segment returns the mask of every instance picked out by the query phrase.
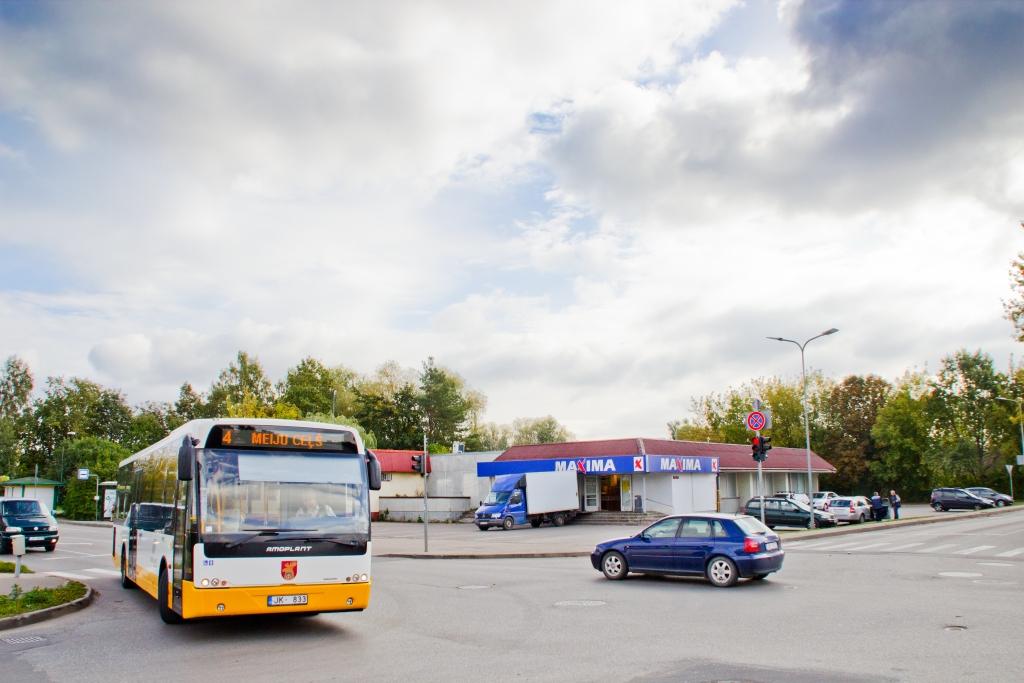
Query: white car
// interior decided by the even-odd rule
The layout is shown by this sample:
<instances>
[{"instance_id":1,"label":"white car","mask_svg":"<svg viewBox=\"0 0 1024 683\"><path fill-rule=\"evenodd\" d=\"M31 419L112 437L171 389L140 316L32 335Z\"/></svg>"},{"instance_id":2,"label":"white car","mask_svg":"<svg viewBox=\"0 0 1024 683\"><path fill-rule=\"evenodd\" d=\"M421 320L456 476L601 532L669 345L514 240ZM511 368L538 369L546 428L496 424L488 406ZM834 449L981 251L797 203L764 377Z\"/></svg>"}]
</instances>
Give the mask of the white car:
<instances>
[{"instance_id":1,"label":"white car","mask_svg":"<svg viewBox=\"0 0 1024 683\"><path fill-rule=\"evenodd\" d=\"M781 496L796 501L805 505L810 505L810 500L807 494L788 491L780 491L773 494L776 496Z\"/></svg>"},{"instance_id":2,"label":"white car","mask_svg":"<svg viewBox=\"0 0 1024 683\"><path fill-rule=\"evenodd\" d=\"M831 500L838 498L840 494L830 491L820 491L813 494L813 503L815 508L821 510L828 509Z\"/></svg>"},{"instance_id":3,"label":"white car","mask_svg":"<svg viewBox=\"0 0 1024 683\"><path fill-rule=\"evenodd\" d=\"M872 518L872 509L870 501L865 496L848 496L846 497L836 497L829 502L828 511L834 515L837 522L860 523Z\"/></svg>"}]
</instances>

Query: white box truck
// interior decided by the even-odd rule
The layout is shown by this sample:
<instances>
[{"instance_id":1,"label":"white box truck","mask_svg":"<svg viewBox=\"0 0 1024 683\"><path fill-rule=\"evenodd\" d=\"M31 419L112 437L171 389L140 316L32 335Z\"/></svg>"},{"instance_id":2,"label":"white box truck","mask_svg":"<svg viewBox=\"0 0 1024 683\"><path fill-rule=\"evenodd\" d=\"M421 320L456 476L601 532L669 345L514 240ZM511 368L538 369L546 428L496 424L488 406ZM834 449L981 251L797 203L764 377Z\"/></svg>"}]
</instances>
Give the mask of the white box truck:
<instances>
[{"instance_id":1,"label":"white box truck","mask_svg":"<svg viewBox=\"0 0 1024 683\"><path fill-rule=\"evenodd\" d=\"M480 530L485 531L492 527L499 527L508 530L516 525L529 523L534 529L547 520L556 526L561 526L574 518L579 511L579 492L576 471L558 471L503 475L496 477L491 490L486 499L476 512L476 524Z\"/></svg>"}]
</instances>

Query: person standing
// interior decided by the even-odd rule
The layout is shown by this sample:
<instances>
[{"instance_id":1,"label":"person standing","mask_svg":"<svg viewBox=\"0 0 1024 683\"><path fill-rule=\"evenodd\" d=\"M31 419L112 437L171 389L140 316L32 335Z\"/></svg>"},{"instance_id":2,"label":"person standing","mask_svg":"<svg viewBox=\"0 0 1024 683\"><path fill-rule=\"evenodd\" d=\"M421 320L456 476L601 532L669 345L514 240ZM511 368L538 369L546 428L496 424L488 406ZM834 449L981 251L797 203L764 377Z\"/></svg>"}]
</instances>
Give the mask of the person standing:
<instances>
[{"instance_id":1,"label":"person standing","mask_svg":"<svg viewBox=\"0 0 1024 683\"><path fill-rule=\"evenodd\" d=\"M875 521L882 521L883 509L883 501L878 491L875 491L871 498L872 516Z\"/></svg>"},{"instance_id":2,"label":"person standing","mask_svg":"<svg viewBox=\"0 0 1024 683\"><path fill-rule=\"evenodd\" d=\"M899 520L899 513L901 505L901 498L894 490L890 490L889 499L890 508L894 519Z\"/></svg>"}]
</instances>

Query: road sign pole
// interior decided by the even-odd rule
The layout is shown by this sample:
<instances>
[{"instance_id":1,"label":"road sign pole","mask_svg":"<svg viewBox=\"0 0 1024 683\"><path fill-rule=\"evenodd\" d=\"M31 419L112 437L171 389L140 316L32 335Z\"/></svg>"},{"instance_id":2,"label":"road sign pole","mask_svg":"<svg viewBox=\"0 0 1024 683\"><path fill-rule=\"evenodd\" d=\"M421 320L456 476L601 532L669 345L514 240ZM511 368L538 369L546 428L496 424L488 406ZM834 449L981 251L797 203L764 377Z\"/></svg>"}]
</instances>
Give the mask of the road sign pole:
<instances>
[{"instance_id":1,"label":"road sign pole","mask_svg":"<svg viewBox=\"0 0 1024 683\"><path fill-rule=\"evenodd\" d=\"M1010 494L1011 500L1014 499L1013 486L1013 481L1012 476L1013 466L1012 464L1008 464L1005 466L1008 473L1009 478L1010 490Z\"/></svg>"},{"instance_id":2,"label":"road sign pole","mask_svg":"<svg viewBox=\"0 0 1024 683\"><path fill-rule=\"evenodd\" d=\"M760 507L760 512L761 524L765 523L764 492L762 465L762 460L759 458L757 462L758 482L758 486L760 502L759 509ZM757 436L760 437L760 431L757 431Z\"/></svg>"}]
</instances>

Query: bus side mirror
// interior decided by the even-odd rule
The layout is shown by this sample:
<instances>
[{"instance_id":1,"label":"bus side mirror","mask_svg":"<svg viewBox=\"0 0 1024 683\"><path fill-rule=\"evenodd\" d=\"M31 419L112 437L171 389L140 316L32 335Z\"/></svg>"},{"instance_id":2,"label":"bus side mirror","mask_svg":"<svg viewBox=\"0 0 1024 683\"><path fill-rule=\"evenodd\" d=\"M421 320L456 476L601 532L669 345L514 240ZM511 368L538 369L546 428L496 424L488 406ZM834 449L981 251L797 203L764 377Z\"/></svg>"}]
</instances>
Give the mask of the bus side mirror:
<instances>
[{"instance_id":1,"label":"bus side mirror","mask_svg":"<svg viewBox=\"0 0 1024 683\"><path fill-rule=\"evenodd\" d=\"M369 490L379 491L381 488L381 470L380 463L375 454L367 449L366 456L368 483Z\"/></svg>"},{"instance_id":2,"label":"bus side mirror","mask_svg":"<svg viewBox=\"0 0 1024 683\"><path fill-rule=\"evenodd\" d=\"M186 435L178 452L177 477L179 481L191 481L194 477L195 455L195 448L192 440L190 436Z\"/></svg>"}]
</instances>

